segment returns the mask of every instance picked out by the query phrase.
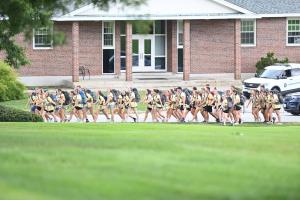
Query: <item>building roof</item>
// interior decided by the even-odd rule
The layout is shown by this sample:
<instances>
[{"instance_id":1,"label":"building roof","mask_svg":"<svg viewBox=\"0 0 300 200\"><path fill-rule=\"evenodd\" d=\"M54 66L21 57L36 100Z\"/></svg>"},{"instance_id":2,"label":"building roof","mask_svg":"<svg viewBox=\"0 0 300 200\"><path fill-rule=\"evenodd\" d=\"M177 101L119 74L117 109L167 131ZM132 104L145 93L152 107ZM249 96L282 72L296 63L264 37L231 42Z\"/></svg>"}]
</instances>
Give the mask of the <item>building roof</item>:
<instances>
[{"instance_id":1,"label":"building roof","mask_svg":"<svg viewBox=\"0 0 300 200\"><path fill-rule=\"evenodd\" d=\"M252 12L239 6L223 0L146 0L146 2L138 7L128 6L118 3L110 3L109 9L101 9L98 7L90 4L74 11L55 19L58 21L78 20L83 21L91 19L96 20L139 20L143 19L148 20L185 19L221 19L225 18L229 19L236 18L253 18L255 13Z\"/></svg>"},{"instance_id":2,"label":"building roof","mask_svg":"<svg viewBox=\"0 0 300 200\"><path fill-rule=\"evenodd\" d=\"M55 21L90 21L113 20L169 20L192 19L237 19L250 18L273 17L300 17L300 0L146 0L145 3L137 7L120 4L119 1L111 2L108 9L102 9L92 4L87 5L61 16L56 16L52 19Z\"/></svg>"},{"instance_id":3,"label":"building roof","mask_svg":"<svg viewBox=\"0 0 300 200\"><path fill-rule=\"evenodd\" d=\"M257 14L293 14L300 13L300 0L226 0L226 1L244 8L253 12Z\"/></svg>"}]
</instances>

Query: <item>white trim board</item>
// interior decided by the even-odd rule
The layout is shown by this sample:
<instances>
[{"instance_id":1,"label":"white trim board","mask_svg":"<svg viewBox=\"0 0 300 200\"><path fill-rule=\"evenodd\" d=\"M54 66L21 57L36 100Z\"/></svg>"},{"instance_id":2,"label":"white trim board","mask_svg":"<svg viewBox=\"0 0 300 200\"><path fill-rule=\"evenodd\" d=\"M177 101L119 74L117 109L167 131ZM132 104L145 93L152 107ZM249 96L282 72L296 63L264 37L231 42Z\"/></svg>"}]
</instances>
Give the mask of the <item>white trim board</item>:
<instances>
[{"instance_id":1,"label":"white trim board","mask_svg":"<svg viewBox=\"0 0 300 200\"><path fill-rule=\"evenodd\" d=\"M121 16L117 17L113 16L92 16L94 17L86 16L62 17L59 18L55 17L51 19L54 21L111 21L115 20L122 21L146 20L186 20L184 19L194 20L207 19L205 20L214 19L255 19L262 18L261 16L257 15L256 15L235 14L231 15L196 15L190 16L186 15L176 16L137 16L139 15L133 16Z\"/></svg>"},{"instance_id":2,"label":"white trim board","mask_svg":"<svg viewBox=\"0 0 300 200\"><path fill-rule=\"evenodd\" d=\"M53 20L58 21L72 21L76 20L80 21L91 20L140 20L142 19L147 20L163 20L172 19L176 20L183 19L218 19L253 18L257 18L256 14L248 10L223 0L184 0L186 1L178 0L147 0L145 3L138 6L127 6L117 1L117 3L110 3L108 9L102 9L92 4L87 5L60 17L54 17Z\"/></svg>"},{"instance_id":3,"label":"white trim board","mask_svg":"<svg viewBox=\"0 0 300 200\"><path fill-rule=\"evenodd\" d=\"M261 14L259 15L261 19L262 18L275 18L290 17L300 17L300 13L288 13L286 14Z\"/></svg>"}]
</instances>

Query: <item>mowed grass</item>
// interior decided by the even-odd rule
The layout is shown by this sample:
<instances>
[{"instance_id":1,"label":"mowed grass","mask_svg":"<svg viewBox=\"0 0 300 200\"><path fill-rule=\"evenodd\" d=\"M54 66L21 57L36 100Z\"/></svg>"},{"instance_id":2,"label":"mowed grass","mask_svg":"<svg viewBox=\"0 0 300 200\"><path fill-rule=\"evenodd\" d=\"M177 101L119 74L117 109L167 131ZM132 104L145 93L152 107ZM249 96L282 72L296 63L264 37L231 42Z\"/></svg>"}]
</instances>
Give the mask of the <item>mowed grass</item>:
<instances>
[{"instance_id":1,"label":"mowed grass","mask_svg":"<svg viewBox=\"0 0 300 200\"><path fill-rule=\"evenodd\" d=\"M30 108L28 104L28 99L22 99L20 100L14 100L10 101L0 102L0 105L14 108L21 110L30 111Z\"/></svg>"},{"instance_id":2,"label":"mowed grass","mask_svg":"<svg viewBox=\"0 0 300 200\"><path fill-rule=\"evenodd\" d=\"M268 199L277 200L295 200L300 198L300 126L259 126L225 127L213 125L173 124L71 124L21 123L0 123L0 200L65 200L69 199L122 200L214 200L264 200Z\"/></svg>"}]
</instances>

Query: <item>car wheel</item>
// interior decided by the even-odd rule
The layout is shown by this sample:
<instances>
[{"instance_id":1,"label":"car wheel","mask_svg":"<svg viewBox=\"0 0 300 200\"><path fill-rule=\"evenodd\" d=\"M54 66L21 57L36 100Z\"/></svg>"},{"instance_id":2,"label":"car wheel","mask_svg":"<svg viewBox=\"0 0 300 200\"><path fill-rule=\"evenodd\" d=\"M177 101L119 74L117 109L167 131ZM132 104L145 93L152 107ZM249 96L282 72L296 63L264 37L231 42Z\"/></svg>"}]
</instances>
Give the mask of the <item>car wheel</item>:
<instances>
[{"instance_id":1,"label":"car wheel","mask_svg":"<svg viewBox=\"0 0 300 200\"><path fill-rule=\"evenodd\" d=\"M280 93L281 92L279 88L278 87L274 87L270 90L273 91L276 93Z\"/></svg>"}]
</instances>

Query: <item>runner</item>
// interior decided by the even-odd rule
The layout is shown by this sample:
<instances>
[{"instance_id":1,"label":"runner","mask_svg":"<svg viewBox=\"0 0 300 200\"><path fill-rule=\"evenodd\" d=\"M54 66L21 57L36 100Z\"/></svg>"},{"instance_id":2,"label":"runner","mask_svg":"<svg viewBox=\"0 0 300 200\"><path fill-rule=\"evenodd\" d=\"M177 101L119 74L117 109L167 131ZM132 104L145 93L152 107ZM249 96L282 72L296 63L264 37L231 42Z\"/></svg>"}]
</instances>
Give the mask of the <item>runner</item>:
<instances>
[{"instance_id":1,"label":"runner","mask_svg":"<svg viewBox=\"0 0 300 200\"><path fill-rule=\"evenodd\" d=\"M251 94L247 107L248 108L251 103L252 105L252 114L254 118L255 122L260 122L261 120L259 116L259 112L261 108L259 107L261 106L260 103L260 99L258 90L253 90L252 89Z\"/></svg>"},{"instance_id":2,"label":"runner","mask_svg":"<svg viewBox=\"0 0 300 200\"><path fill-rule=\"evenodd\" d=\"M98 99L96 103L96 107L97 107L95 115L96 120L95 118L96 122L97 121L99 114L102 112L105 116L107 120L110 120L109 116L107 112L107 104L105 98L106 98L102 92L100 91L98 91Z\"/></svg>"},{"instance_id":3,"label":"runner","mask_svg":"<svg viewBox=\"0 0 300 200\"><path fill-rule=\"evenodd\" d=\"M57 115L59 119L61 123L66 121L65 110L64 106L66 99L64 94L63 94L61 89L58 89L56 93L56 103L57 103L55 111L56 117Z\"/></svg>"},{"instance_id":4,"label":"runner","mask_svg":"<svg viewBox=\"0 0 300 200\"><path fill-rule=\"evenodd\" d=\"M46 121L58 121L60 122L71 121L75 115L77 122L89 122L88 117L92 116L93 122L97 122L100 112L104 114L107 120L114 122L114 117L116 112L120 117L122 122L129 122L131 118L134 122L138 122L138 103L140 99L138 90L134 88L130 88L130 90L121 92L114 89L109 89L106 97L100 90L96 93L91 90L82 88L78 85L74 90L69 93L58 88L54 96L50 91L45 91L41 88L37 88L29 94L28 103L30 106L30 111L39 115ZM241 111L245 101L239 90L233 86L224 93L215 88L211 91L209 85L207 85L199 90L195 86L191 89L178 87L165 91L156 89L152 90L148 89L142 103L146 104L145 116L143 121L146 122L150 113L152 117L152 122L169 122L171 118L179 122L184 122L188 120L191 122L198 122L201 113L204 123L209 123L209 115L213 116L217 122L230 123L240 124L242 122ZM250 98L245 107L249 107L251 104L252 113L255 122L260 122L260 112L263 114L265 123L276 123L281 124L281 115L280 111L283 100L282 96L272 91L266 91L262 85L259 90L252 90ZM65 107L70 105L71 109Z\"/></svg>"}]
</instances>

